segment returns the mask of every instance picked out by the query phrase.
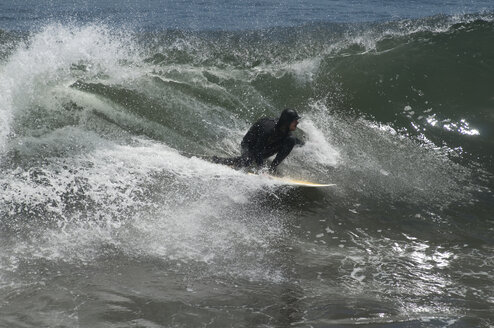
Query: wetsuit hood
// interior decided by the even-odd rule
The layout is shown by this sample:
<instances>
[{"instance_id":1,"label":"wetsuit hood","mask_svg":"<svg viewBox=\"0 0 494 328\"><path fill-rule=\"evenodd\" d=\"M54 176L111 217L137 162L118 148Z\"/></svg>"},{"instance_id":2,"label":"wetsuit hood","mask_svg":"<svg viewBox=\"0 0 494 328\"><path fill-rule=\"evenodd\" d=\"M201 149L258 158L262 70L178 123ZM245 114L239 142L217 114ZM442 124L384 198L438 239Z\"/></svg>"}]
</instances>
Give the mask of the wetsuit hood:
<instances>
[{"instance_id":1,"label":"wetsuit hood","mask_svg":"<svg viewBox=\"0 0 494 328\"><path fill-rule=\"evenodd\" d=\"M300 119L300 117L294 109L286 108L288 109L283 110L277 123L275 128L279 131L286 133L289 132L289 127L292 122L296 120Z\"/></svg>"}]
</instances>

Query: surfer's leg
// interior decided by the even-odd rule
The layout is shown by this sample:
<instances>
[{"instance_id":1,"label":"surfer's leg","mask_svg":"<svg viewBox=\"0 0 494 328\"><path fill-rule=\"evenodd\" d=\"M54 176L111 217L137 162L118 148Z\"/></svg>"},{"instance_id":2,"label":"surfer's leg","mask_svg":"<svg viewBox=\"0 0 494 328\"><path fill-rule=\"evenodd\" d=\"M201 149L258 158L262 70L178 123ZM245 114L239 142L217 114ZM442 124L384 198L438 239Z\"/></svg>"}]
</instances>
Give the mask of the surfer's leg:
<instances>
[{"instance_id":1,"label":"surfer's leg","mask_svg":"<svg viewBox=\"0 0 494 328\"><path fill-rule=\"evenodd\" d=\"M214 163L225 165L233 166L237 166L241 161L242 157L223 158L218 157L216 156L212 156L210 160Z\"/></svg>"},{"instance_id":2,"label":"surfer's leg","mask_svg":"<svg viewBox=\"0 0 494 328\"><path fill-rule=\"evenodd\" d=\"M241 150L242 155L237 157L225 158L221 158L216 156L212 156L210 160L214 163L225 165L232 166L237 169L250 166L252 163L254 158L250 153L246 147L243 147Z\"/></svg>"},{"instance_id":3,"label":"surfer's leg","mask_svg":"<svg viewBox=\"0 0 494 328\"><path fill-rule=\"evenodd\" d=\"M216 156L212 156L210 160L211 162L224 165L232 166L237 169L250 166L253 162L252 157L247 154L243 154L242 156L237 157L225 158L221 158Z\"/></svg>"}]
</instances>

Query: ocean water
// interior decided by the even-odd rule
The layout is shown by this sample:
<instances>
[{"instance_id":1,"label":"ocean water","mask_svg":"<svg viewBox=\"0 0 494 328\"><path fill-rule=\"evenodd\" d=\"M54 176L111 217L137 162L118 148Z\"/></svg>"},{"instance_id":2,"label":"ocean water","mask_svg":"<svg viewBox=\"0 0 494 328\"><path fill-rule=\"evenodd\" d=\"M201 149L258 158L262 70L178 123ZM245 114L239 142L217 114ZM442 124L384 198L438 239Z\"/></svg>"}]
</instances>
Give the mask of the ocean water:
<instances>
[{"instance_id":1,"label":"ocean water","mask_svg":"<svg viewBox=\"0 0 494 328\"><path fill-rule=\"evenodd\" d=\"M1 1L0 9L0 327L494 327L494 3L490 1L267 1L245 2L211 1ZM303 117L295 134L306 139L306 146L295 149L279 168L283 175L336 184L333 188L318 189L290 187L201 160L196 155L237 156L240 141L252 122L263 116L276 116L284 107L295 107Z\"/></svg>"}]
</instances>

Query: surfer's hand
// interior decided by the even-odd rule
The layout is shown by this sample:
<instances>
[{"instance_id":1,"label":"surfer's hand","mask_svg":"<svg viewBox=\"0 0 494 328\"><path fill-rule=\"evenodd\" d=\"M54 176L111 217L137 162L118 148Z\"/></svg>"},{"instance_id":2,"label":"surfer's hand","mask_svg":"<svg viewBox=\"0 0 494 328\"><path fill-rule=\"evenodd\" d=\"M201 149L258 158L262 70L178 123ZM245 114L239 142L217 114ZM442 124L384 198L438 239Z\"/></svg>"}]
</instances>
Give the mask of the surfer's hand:
<instances>
[{"instance_id":1,"label":"surfer's hand","mask_svg":"<svg viewBox=\"0 0 494 328\"><path fill-rule=\"evenodd\" d=\"M305 145L305 134L302 138L304 139L302 140L298 138L295 138L295 145L299 147L301 147Z\"/></svg>"}]
</instances>

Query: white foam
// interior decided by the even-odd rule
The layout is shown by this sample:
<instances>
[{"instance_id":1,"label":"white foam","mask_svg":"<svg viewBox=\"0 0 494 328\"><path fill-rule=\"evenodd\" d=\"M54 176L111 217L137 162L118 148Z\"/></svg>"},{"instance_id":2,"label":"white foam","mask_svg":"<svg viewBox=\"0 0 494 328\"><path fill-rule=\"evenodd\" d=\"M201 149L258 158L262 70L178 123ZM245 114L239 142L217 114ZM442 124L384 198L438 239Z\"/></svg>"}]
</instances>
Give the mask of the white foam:
<instances>
[{"instance_id":1,"label":"white foam","mask_svg":"<svg viewBox=\"0 0 494 328\"><path fill-rule=\"evenodd\" d=\"M108 245L132 256L151 256L186 264L214 264L211 269L217 274L231 274L252 279L280 280L284 278L264 260L273 251L269 244L284 234L281 217L259 206L251 207L252 198L262 189L267 190L274 184L269 180L247 175L224 166L209 163L196 158L185 158L169 147L148 140L134 139L134 145L116 145L109 142L98 143L97 136L90 134L86 136L81 132L77 137L80 143L89 144L84 138L91 139L95 146L91 151L75 156L51 160L51 164L26 171L19 169L8 172L0 179L0 184L8 187L1 196L1 205L18 204L23 211L18 213L19 220L29 227L29 210L36 217L43 217L47 224L35 227L40 238L18 242L11 253L60 261L71 261L89 263L102 254ZM74 130L62 129L57 132L77 135ZM71 199L80 205L79 209L70 209ZM50 227L49 221L56 223L56 227ZM36 213L41 207L44 213Z\"/></svg>"},{"instance_id":2,"label":"white foam","mask_svg":"<svg viewBox=\"0 0 494 328\"><path fill-rule=\"evenodd\" d=\"M322 129L318 128L310 118L304 118L299 125L306 135L306 142L302 150L306 159L306 160L324 165L336 166L339 162L340 158L339 152L334 146L330 144L328 136L325 135Z\"/></svg>"},{"instance_id":3,"label":"white foam","mask_svg":"<svg viewBox=\"0 0 494 328\"><path fill-rule=\"evenodd\" d=\"M73 71L74 65L82 65L85 76L97 77L106 74L116 80L124 80L134 78L136 70L121 64L121 60L131 60L135 53L131 41L127 39L124 46L120 41L123 35L113 35L109 29L103 26L91 25L80 27L70 27L54 24L47 26L31 37L27 43L21 43L16 50L10 56L0 70L0 151L5 148L6 139L11 130L11 124L18 114L38 104L41 99L45 101L53 96L47 93L50 87L57 85L67 85L72 83L79 77L77 73Z\"/></svg>"},{"instance_id":4,"label":"white foam","mask_svg":"<svg viewBox=\"0 0 494 328\"><path fill-rule=\"evenodd\" d=\"M290 69L300 81L305 83L312 82L314 76L319 68L321 59L319 56L315 58L310 58L294 62L289 65Z\"/></svg>"},{"instance_id":5,"label":"white foam","mask_svg":"<svg viewBox=\"0 0 494 328\"><path fill-rule=\"evenodd\" d=\"M319 69L322 57L320 56L313 56L315 57L308 58L301 60L294 60L285 62L266 65L262 65L254 67L251 74L250 79L254 78L260 74L269 74L277 78L280 78L286 74L290 74L294 76L299 83L311 83L314 77ZM236 76L240 77L239 75Z\"/></svg>"}]
</instances>

